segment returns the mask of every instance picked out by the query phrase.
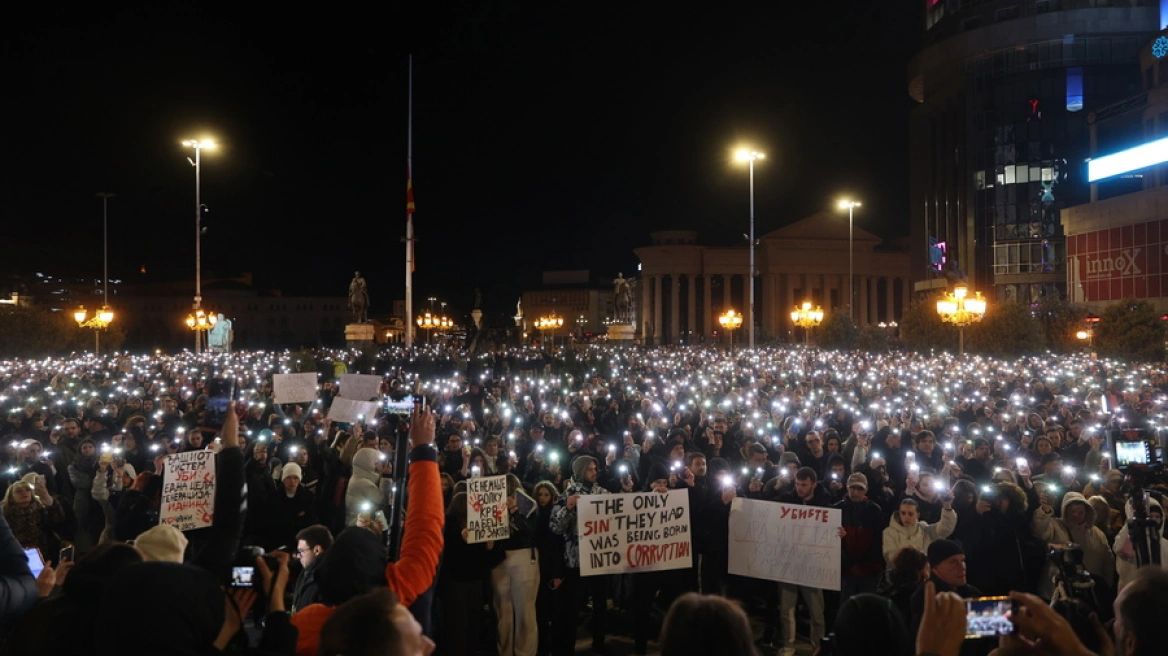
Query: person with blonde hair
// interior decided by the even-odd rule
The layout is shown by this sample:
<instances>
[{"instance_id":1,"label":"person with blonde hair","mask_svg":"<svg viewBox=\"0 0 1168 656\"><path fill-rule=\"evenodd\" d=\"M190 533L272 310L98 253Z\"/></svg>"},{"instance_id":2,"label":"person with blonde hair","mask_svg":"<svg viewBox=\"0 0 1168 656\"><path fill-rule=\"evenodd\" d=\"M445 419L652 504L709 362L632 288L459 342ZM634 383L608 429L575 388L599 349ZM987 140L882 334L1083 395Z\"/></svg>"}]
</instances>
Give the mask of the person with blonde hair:
<instances>
[{"instance_id":1,"label":"person with blonde hair","mask_svg":"<svg viewBox=\"0 0 1168 656\"><path fill-rule=\"evenodd\" d=\"M18 542L25 548L38 548L47 562L55 562L61 545L60 541L53 533L67 521L67 516L62 505L48 492L44 477L37 474L31 474L9 486L0 507Z\"/></svg>"}]
</instances>

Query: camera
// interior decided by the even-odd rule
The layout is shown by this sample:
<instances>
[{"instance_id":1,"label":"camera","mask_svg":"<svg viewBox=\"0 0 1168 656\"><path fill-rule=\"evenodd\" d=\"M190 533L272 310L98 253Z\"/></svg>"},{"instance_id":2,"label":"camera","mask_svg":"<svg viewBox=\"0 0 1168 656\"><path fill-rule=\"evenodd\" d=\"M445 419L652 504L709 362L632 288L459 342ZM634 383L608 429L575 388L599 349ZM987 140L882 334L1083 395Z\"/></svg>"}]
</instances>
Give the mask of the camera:
<instances>
[{"instance_id":1,"label":"camera","mask_svg":"<svg viewBox=\"0 0 1168 656\"><path fill-rule=\"evenodd\" d=\"M1162 433L1157 430L1111 430L1106 432L1106 439L1110 444L1111 461L1114 467L1127 474L1134 470L1147 470L1158 469L1163 466Z\"/></svg>"}]
</instances>

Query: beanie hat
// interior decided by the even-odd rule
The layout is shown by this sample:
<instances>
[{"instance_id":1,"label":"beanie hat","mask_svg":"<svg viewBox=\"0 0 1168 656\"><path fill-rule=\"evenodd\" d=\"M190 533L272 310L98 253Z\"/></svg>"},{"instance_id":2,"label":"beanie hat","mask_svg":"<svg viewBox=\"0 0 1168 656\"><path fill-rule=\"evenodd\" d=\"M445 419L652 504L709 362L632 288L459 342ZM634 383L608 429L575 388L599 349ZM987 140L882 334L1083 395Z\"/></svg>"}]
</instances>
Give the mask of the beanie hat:
<instances>
[{"instance_id":1,"label":"beanie hat","mask_svg":"<svg viewBox=\"0 0 1168 656\"><path fill-rule=\"evenodd\" d=\"M957 542L945 539L939 539L931 543L928 548L927 553L928 560L931 567L935 567L952 556L964 554L963 546Z\"/></svg>"},{"instance_id":2,"label":"beanie hat","mask_svg":"<svg viewBox=\"0 0 1168 656\"><path fill-rule=\"evenodd\" d=\"M586 455L580 455L572 463L573 476L578 481L582 481L584 473L590 464L594 464L598 461L594 457Z\"/></svg>"},{"instance_id":3,"label":"beanie hat","mask_svg":"<svg viewBox=\"0 0 1168 656\"><path fill-rule=\"evenodd\" d=\"M793 452L784 452L780 458L780 467L785 467L789 464L802 465L797 455Z\"/></svg>"},{"instance_id":4,"label":"beanie hat","mask_svg":"<svg viewBox=\"0 0 1168 656\"><path fill-rule=\"evenodd\" d=\"M283 466L280 480L282 481L291 476L295 476L302 479L303 475L301 467L295 463L288 463Z\"/></svg>"},{"instance_id":5,"label":"beanie hat","mask_svg":"<svg viewBox=\"0 0 1168 656\"><path fill-rule=\"evenodd\" d=\"M648 470L644 485L646 490L650 490L654 481L663 479L668 480L670 475L670 469L663 462L654 460L651 464Z\"/></svg>"},{"instance_id":6,"label":"beanie hat","mask_svg":"<svg viewBox=\"0 0 1168 656\"><path fill-rule=\"evenodd\" d=\"M1046 464L1056 462L1061 462L1061 456L1056 452L1052 451L1044 455L1041 460L1041 464L1045 465Z\"/></svg>"},{"instance_id":7,"label":"beanie hat","mask_svg":"<svg viewBox=\"0 0 1168 656\"><path fill-rule=\"evenodd\" d=\"M863 487L866 491L868 488L868 484L867 477L861 473L854 473L847 479L847 487L858 486Z\"/></svg>"},{"instance_id":8,"label":"beanie hat","mask_svg":"<svg viewBox=\"0 0 1168 656\"><path fill-rule=\"evenodd\" d=\"M188 541L182 532L169 525L161 524L149 529L139 535L134 544L143 554L145 561L151 561L172 562L181 564L184 559L184 554Z\"/></svg>"}]
</instances>

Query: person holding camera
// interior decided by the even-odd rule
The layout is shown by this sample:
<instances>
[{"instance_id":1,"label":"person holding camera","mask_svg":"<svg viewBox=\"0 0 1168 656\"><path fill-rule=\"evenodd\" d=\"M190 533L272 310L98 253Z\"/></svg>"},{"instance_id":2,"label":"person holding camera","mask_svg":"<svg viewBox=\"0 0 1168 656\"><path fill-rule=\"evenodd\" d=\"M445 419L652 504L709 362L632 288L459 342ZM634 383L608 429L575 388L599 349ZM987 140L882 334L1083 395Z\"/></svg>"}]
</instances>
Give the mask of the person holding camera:
<instances>
[{"instance_id":1,"label":"person holding camera","mask_svg":"<svg viewBox=\"0 0 1168 656\"><path fill-rule=\"evenodd\" d=\"M1109 589L1113 589L1115 577L1115 558L1103 532L1095 526L1095 511L1082 495L1076 492L1067 492L1062 498L1061 517L1054 517L1052 495L1044 490L1039 497L1040 507L1032 516L1032 530L1036 538L1045 541L1049 547L1064 548L1072 544L1083 551L1082 563L1087 572L1106 583ZM1058 574L1058 565L1053 561L1048 560L1045 573L1039 585L1039 593L1045 599L1051 599L1056 587L1055 580Z\"/></svg>"}]
</instances>

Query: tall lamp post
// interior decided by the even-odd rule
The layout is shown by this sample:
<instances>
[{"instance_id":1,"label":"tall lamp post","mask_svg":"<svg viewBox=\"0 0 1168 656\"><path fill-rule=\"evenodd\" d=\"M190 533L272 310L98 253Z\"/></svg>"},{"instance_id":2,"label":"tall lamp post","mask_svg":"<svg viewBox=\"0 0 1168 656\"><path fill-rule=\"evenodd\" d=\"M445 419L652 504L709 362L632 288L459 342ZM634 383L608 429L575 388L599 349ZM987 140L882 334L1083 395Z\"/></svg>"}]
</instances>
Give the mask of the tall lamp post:
<instances>
[{"instance_id":1,"label":"tall lamp post","mask_svg":"<svg viewBox=\"0 0 1168 656\"><path fill-rule=\"evenodd\" d=\"M819 325L824 319L824 312L820 306L816 306L813 310L811 301L804 301L801 306L797 306L790 314L792 320L795 325L805 329L805 345L809 345L809 336L811 328Z\"/></svg>"},{"instance_id":2,"label":"tall lamp post","mask_svg":"<svg viewBox=\"0 0 1168 656\"><path fill-rule=\"evenodd\" d=\"M862 206L861 202L846 200L840 201L840 209L848 209L849 225L849 277L848 290L849 294L847 307L848 307L849 316L855 321L854 310L854 294L853 290L854 278L854 274L853 261L854 257L853 240L853 230L854 208Z\"/></svg>"},{"instance_id":3,"label":"tall lamp post","mask_svg":"<svg viewBox=\"0 0 1168 656\"><path fill-rule=\"evenodd\" d=\"M753 349L755 345L755 314L754 310L755 298L755 238L754 205L754 161L764 159L766 154L748 149L741 149L736 152L735 158L741 162L747 162L749 167L750 211L749 244L749 258L748 313L747 313L749 348Z\"/></svg>"},{"instance_id":4,"label":"tall lamp post","mask_svg":"<svg viewBox=\"0 0 1168 656\"><path fill-rule=\"evenodd\" d=\"M211 140L187 140L182 142L184 146L194 148L196 157L192 160L188 156L188 160L195 169L196 212L195 216L196 240L196 285L193 308L197 314L201 307L201 237L202 233L201 220L202 210L201 195L201 150L215 148L215 143ZM195 354L201 353L202 338L200 330L195 330Z\"/></svg>"},{"instance_id":5,"label":"tall lamp post","mask_svg":"<svg viewBox=\"0 0 1168 656\"><path fill-rule=\"evenodd\" d=\"M80 327L94 329L95 339L95 355L100 355L100 331L106 328L114 319L114 313L108 306L104 305L92 317L87 319L88 312L82 304L74 313L74 318Z\"/></svg>"},{"instance_id":6,"label":"tall lamp post","mask_svg":"<svg viewBox=\"0 0 1168 656\"><path fill-rule=\"evenodd\" d=\"M554 341L555 331L563 326L564 320L553 310L549 315L543 316L536 320L535 327L543 333L551 332L552 346L554 349Z\"/></svg>"},{"instance_id":7,"label":"tall lamp post","mask_svg":"<svg viewBox=\"0 0 1168 656\"><path fill-rule=\"evenodd\" d=\"M966 285L961 284L956 286L952 292L946 292L942 298L937 301L936 308L943 321L958 326L959 330L959 354L964 355L964 343L963 338L964 326L981 321L986 311L987 304L981 293L976 291L974 297L969 297L969 290Z\"/></svg>"},{"instance_id":8,"label":"tall lamp post","mask_svg":"<svg viewBox=\"0 0 1168 656\"><path fill-rule=\"evenodd\" d=\"M419 327L427 331L427 345L431 340L433 330L437 329L442 330L446 330L452 327L453 323L452 319L443 315L436 315L429 311L423 314L418 316L416 322Z\"/></svg>"},{"instance_id":9,"label":"tall lamp post","mask_svg":"<svg viewBox=\"0 0 1168 656\"><path fill-rule=\"evenodd\" d=\"M733 331L741 327L744 317L733 309L728 309L725 313L719 316L718 321L721 326L729 333L730 349L732 354L734 350L733 341Z\"/></svg>"}]
</instances>

